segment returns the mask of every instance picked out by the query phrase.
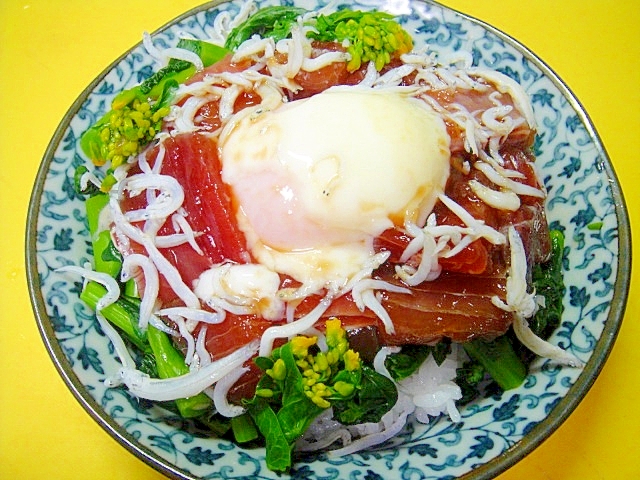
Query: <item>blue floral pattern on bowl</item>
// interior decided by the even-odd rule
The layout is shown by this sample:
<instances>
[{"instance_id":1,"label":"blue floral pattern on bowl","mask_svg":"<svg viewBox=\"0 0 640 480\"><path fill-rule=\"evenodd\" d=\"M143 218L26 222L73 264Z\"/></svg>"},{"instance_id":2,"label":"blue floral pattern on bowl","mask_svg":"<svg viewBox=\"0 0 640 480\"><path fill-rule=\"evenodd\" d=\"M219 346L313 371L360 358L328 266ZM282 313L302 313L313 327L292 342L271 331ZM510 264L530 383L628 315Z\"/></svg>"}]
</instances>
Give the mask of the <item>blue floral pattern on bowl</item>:
<instances>
[{"instance_id":1,"label":"blue floral pattern on bowl","mask_svg":"<svg viewBox=\"0 0 640 480\"><path fill-rule=\"evenodd\" d=\"M545 64L517 42L492 27L440 5L418 0L366 0L345 3L364 9L377 7L398 15L406 29L414 35L417 48L428 48L443 56L469 51L476 66L496 69L521 83L531 97L539 129L535 145L539 170L548 191L548 215L551 225L564 231L566 238L565 261L567 289L563 322L551 339L585 362L585 369L561 368L547 361L537 360L522 387L475 401L461 410L462 422L455 424L441 417L426 426L412 421L395 439L377 449L337 458L324 454L299 457L290 476L299 479L405 479L492 478L531 451L569 415L594 381L608 355L622 319L630 275L630 232L624 203L612 166L585 112L566 87ZM114 94L147 78L156 66L140 44L118 59L80 95L61 123L47 151L34 188L29 215L27 253L29 282L34 309L45 344L64 380L89 413L129 450L162 472L174 478L280 478L265 468L263 449L243 449L227 441L212 438L165 409L134 398L124 389L107 389L102 382L119 368L114 352L91 311L78 299L82 283L54 270L66 264L82 265L92 259L83 204L72 188L74 169L85 161L77 143L82 132L106 111ZM153 35L156 45L173 46L183 31L200 38L209 36L216 14L223 10L237 11L241 2L205 5L183 15ZM323 1L297 0L285 2L311 9L324 5ZM271 5L272 1L260 1L259 6Z\"/></svg>"}]
</instances>

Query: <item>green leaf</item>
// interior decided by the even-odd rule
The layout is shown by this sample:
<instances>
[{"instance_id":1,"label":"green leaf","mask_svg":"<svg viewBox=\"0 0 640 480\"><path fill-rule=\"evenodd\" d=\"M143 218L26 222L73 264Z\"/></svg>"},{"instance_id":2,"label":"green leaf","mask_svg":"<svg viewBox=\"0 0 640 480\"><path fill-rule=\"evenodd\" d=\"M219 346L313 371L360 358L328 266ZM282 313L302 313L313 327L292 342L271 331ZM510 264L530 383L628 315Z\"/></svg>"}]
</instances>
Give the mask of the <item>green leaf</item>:
<instances>
[{"instance_id":1,"label":"green leaf","mask_svg":"<svg viewBox=\"0 0 640 480\"><path fill-rule=\"evenodd\" d=\"M461 405L465 405L480 395L479 386L480 382L485 378L485 369L480 363L472 360L464 362L462 366L456 370L456 375L455 384L459 386L462 392L462 398L456 402Z\"/></svg>"},{"instance_id":2,"label":"green leaf","mask_svg":"<svg viewBox=\"0 0 640 480\"><path fill-rule=\"evenodd\" d=\"M99 188L95 184L91 182L87 182L86 187L82 188L81 184L83 175L89 171L85 165L81 165L76 168L74 174L73 185L75 192L79 195L93 195L99 192Z\"/></svg>"},{"instance_id":3,"label":"green leaf","mask_svg":"<svg viewBox=\"0 0 640 480\"><path fill-rule=\"evenodd\" d=\"M527 374L527 369L526 365L520 358L515 351L508 337L505 335L491 341L487 341L479 339L463 344L464 349L471 358L480 363L503 390L507 390L516 388L522 384Z\"/></svg>"},{"instance_id":4,"label":"green leaf","mask_svg":"<svg viewBox=\"0 0 640 480\"><path fill-rule=\"evenodd\" d=\"M291 456L294 444L290 444L286 438L275 412L267 402L259 398L255 398L252 402L247 405L247 411L251 416L259 430L265 439L266 445L266 460L267 466L270 470L278 472L285 472L291 467L292 463Z\"/></svg>"},{"instance_id":5,"label":"green leaf","mask_svg":"<svg viewBox=\"0 0 640 480\"><path fill-rule=\"evenodd\" d=\"M204 425L216 436L221 437L227 434L231 428L231 419L224 417L216 412L212 408L196 418L196 421Z\"/></svg>"},{"instance_id":6,"label":"green leaf","mask_svg":"<svg viewBox=\"0 0 640 480\"><path fill-rule=\"evenodd\" d=\"M402 54L410 51L413 47L413 41L409 34L394 19L392 15L377 11L355 11L344 9L326 16L320 15L316 18L315 31L310 31L308 37L321 41L348 42L347 52L352 56L347 65L347 70L353 72L366 62L373 62L378 72L391 61L391 54L398 52Z\"/></svg>"},{"instance_id":7,"label":"green leaf","mask_svg":"<svg viewBox=\"0 0 640 480\"><path fill-rule=\"evenodd\" d=\"M150 325L147 327L147 337L156 360L156 364L159 378L163 379L181 376L189 373L189 367L185 362L184 356L173 344L169 336L164 332ZM211 406L211 401L209 397L203 393L198 394L187 398L176 399L176 403L181 415L185 418L191 418L199 416Z\"/></svg>"},{"instance_id":8,"label":"green leaf","mask_svg":"<svg viewBox=\"0 0 640 480\"><path fill-rule=\"evenodd\" d=\"M451 344L450 340L446 338L431 347L431 353L437 365L440 366L451 352Z\"/></svg>"},{"instance_id":9,"label":"green leaf","mask_svg":"<svg viewBox=\"0 0 640 480\"><path fill-rule=\"evenodd\" d=\"M221 46L206 41L195 39L183 38L178 42L177 47L192 51L198 55L202 61L204 66L207 67L219 61L231 52L227 49ZM171 61L178 62L179 60L174 59Z\"/></svg>"},{"instance_id":10,"label":"green leaf","mask_svg":"<svg viewBox=\"0 0 640 480\"><path fill-rule=\"evenodd\" d=\"M162 108L170 105L170 103L173 97L173 93L178 89L179 85L178 81L174 78L171 78L164 82L163 81L162 91L158 97L156 104L155 103L152 109L155 113Z\"/></svg>"},{"instance_id":11,"label":"green leaf","mask_svg":"<svg viewBox=\"0 0 640 480\"><path fill-rule=\"evenodd\" d=\"M382 416L386 413L394 406L397 401L397 390L393 382L385 376L378 373L370 367L362 364L362 375L361 380L356 389L356 393L351 399L340 401L336 401L332 403L334 410L334 417L343 424L356 424L370 422L379 422Z\"/></svg>"},{"instance_id":12,"label":"green leaf","mask_svg":"<svg viewBox=\"0 0 640 480\"><path fill-rule=\"evenodd\" d=\"M102 210L108 205L109 199L109 195L102 193L98 193L86 199L85 204L87 215L87 222L89 229L92 244L94 259L94 267L97 272L106 273L116 279L122 265L122 256L113 243L109 229L98 232L100 225L100 217Z\"/></svg>"},{"instance_id":13,"label":"green leaf","mask_svg":"<svg viewBox=\"0 0 640 480\"><path fill-rule=\"evenodd\" d=\"M256 357L253 361L261 370L265 371L273 367L274 361L272 358L268 357Z\"/></svg>"},{"instance_id":14,"label":"green leaf","mask_svg":"<svg viewBox=\"0 0 640 480\"><path fill-rule=\"evenodd\" d=\"M191 77L195 72L195 66L190 62L183 60L175 59L171 59L166 66L159 70L150 77L145 80L139 87L141 93L150 98L155 99L160 96L165 87L165 83L169 81L173 81L177 84L183 83ZM217 62L231 52L227 49L204 41L193 39L181 39L176 47L191 51L199 56L205 67L209 66Z\"/></svg>"},{"instance_id":15,"label":"green leaf","mask_svg":"<svg viewBox=\"0 0 640 480\"><path fill-rule=\"evenodd\" d=\"M253 421L249 414L246 413L235 417L232 417L230 421L235 440L239 443L246 443L257 439L259 434Z\"/></svg>"},{"instance_id":16,"label":"green leaf","mask_svg":"<svg viewBox=\"0 0 640 480\"><path fill-rule=\"evenodd\" d=\"M114 155L125 156L136 153L148 144L161 127L161 120L169 111L164 108L169 105L178 86L195 74L196 68L192 63L184 60L171 59L166 66L156 72L139 85L119 93L113 99L110 111L82 134L80 144L82 151L99 166L112 159ZM194 52L200 57L205 67L212 65L231 52L227 49L204 41L192 39L181 39L176 47ZM114 112L130 121L140 115L131 111L136 110L136 104L148 102L151 106L152 118L151 129L141 127L137 124L128 131L121 131L115 125L121 125L120 121L113 122ZM117 141L122 135L129 140L139 142L135 152L121 151L122 147Z\"/></svg>"},{"instance_id":17,"label":"green leaf","mask_svg":"<svg viewBox=\"0 0 640 480\"><path fill-rule=\"evenodd\" d=\"M300 15L306 13L306 9L286 6L271 6L262 9L232 30L229 35L225 43L225 47L231 50L235 50L242 43L254 35L257 34L264 38L270 37L277 41L287 37L289 35L292 26Z\"/></svg>"},{"instance_id":18,"label":"green leaf","mask_svg":"<svg viewBox=\"0 0 640 480\"><path fill-rule=\"evenodd\" d=\"M424 362L431 353L437 365L440 366L451 352L451 341L446 338L434 345L405 345L400 352L387 356L385 362L385 366L393 378L397 381L399 381L413 374Z\"/></svg>"},{"instance_id":19,"label":"green leaf","mask_svg":"<svg viewBox=\"0 0 640 480\"><path fill-rule=\"evenodd\" d=\"M157 378L158 374L155 359L155 357L152 352L145 352L142 356L138 369L142 372L152 377Z\"/></svg>"},{"instance_id":20,"label":"green leaf","mask_svg":"<svg viewBox=\"0 0 640 480\"><path fill-rule=\"evenodd\" d=\"M426 359L431 351L431 347L424 345L408 345L403 347L401 351L397 353L388 355L385 361L385 366L390 374L396 381L400 381L406 378L415 372Z\"/></svg>"},{"instance_id":21,"label":"green leaf","mask_svg":"<svg viewBox=\"0 0 640 480\"><path fill-rule=\"evenodd\" d=\"M107 320L115 326L126 335L127 339L137 346L143 352L149 351L146 333L140 330L138 325L138 321L140 302L120 297L117 301L102 309L101 312ZM106 295L107 291L101 284L92 281L86 284L80 295L81 300L87 304L90 308L95 309L99 300Z\"/></svg>"},{"instance_id":22,"label":"green leaf","mask_svg":"<svg viewBox=\"0 0 640 480\"><path fill-rule=\"evenodd\" d=\"M341 327L339 320L327 322L327 352L319 350L313 337L301 336L295 337L280 347L273 350L269 357L258 357L254 361L265 373L259 380L254 398L242 401L265 440L269 467L279 472L290 466L290 451L297 439L301 437L318 415L330 406L334 407L335 418L346 423L378 422L384 414L390 410L397 401L397 391L394 382L362 363L356 353L349 348L346 333Z\"/></svg>"},{"instance_id":23,"label":"green leaf","mask_svg":"<svg viewBox=\"0 0 640 480\"><path fill-rule=\"evenodd\" d=\"M287 369L282 396L282 406L278 412L277 417L286 438L289 442L293 442L303 434L315 418L324 410L316 405L305 395L304 391L303 378L296 364L291 348L291 343L287 343L280 348L280 356L284 361Z\"/></svg>"},{"instance_id":24,"label":"green leaf","mask_svg":"<svg viewBox=\"0 0 640 480\"><path fill-rule=\"evenodd\" d=\"M535 334L546 339L559 326L564 308L563 301L565 290L563 275L564 235L558 230L551 230L550 235L552 249L550 259L544 264L534 265L532 273L532 281L533 287L538 295L544 296L545 300L544 306L540 308L529 322L530 327Z\"/></svg>"},{"instance_id":25,"label":"green leaf","mask_svg":"<svg viewBox=\"0 0 640 480\"><path fill-rule=\"evenodd\" d=\"M105 241L106 245L101 254L101 259L105 262L109 262L121 265L122 261L122 255L118 249L115 246L108 231L103 231L98 235L105 237ZM113 278L117 277L114 273ZM117 274L118 270L115 271Z\"/></svg>"}]
</instances>

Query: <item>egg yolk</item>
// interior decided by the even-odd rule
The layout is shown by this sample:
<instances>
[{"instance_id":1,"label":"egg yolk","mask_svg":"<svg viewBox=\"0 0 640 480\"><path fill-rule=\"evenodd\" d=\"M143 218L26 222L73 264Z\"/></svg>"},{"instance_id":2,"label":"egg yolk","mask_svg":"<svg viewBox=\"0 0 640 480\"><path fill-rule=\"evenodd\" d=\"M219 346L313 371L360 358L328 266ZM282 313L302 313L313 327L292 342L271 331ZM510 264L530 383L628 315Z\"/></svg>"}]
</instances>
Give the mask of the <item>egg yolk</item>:
<instances>
[{"instance_id":1,"label":"egg yolk","mask_svg":"<svg viewBox=\"0 0 640 480\"><path fill-rule=\"evenodd\" d=\"M353 87L335 87L309 98L283 104L277 109L243 117L220 146L223 181L231 187L240 227L247 239L250 251L258 261L277 272L287 274L304 283L323 285L329 282L343 282L367 267L372 255L372 240L386 229L402 225L407 220L417 223L424 222L444 188L449 172L450 142L443 120L423 101L398 93Z\"/></svg>"}]
</instances>

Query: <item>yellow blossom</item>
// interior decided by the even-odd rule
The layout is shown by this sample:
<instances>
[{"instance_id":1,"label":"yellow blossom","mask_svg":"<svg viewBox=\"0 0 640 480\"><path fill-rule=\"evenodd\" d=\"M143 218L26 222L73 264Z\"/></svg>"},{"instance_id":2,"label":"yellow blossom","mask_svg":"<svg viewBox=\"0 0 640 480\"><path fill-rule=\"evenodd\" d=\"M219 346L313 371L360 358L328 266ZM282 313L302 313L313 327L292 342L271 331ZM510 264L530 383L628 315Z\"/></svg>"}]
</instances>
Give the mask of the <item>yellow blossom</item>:
<instances>
[{"instance_id":1,"label":"yellow blossom","mask_svg":"<svg viewBox=\"0 0 640 480\"><path fill-rule=\"evenodd\" d=\"M265 371L270 376L275 380L283 380L286 376L286 365L282 359L277 359L272 368Z\"/></svg>"},{"instance_id":2,"label":"yellow blossom","mask_svg":"<svg viewBox=\"0 0 640 480\"><path fill-rule=\"evenodd\" d=\"M297 336L293 338L292 337L291 342L292 352L295 357L299 359L304 359L308 354L308 348L316 344L317 342L317 337L313 336L312 337L302 336Z\"/></svg>"},{"instance_id":3,"label":"yellow blossom","mask_svg":"<svg viewBox=\"0 0 640 480\"><path fill-rule=\"evenodd\" d=\"M360 360L359 353L354 351L350 349L350 350L346 351L343 357L345 365L345 369L348 371L353 371L360 368Z\"/></svg>"}]
</instances>

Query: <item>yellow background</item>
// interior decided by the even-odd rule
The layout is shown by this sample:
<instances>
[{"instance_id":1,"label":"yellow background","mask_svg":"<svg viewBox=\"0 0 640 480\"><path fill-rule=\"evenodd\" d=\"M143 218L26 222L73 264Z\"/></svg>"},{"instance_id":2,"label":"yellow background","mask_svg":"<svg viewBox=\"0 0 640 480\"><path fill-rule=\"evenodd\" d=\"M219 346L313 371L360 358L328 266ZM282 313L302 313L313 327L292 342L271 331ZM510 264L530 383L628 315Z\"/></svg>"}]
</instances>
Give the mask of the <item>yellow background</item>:
<instances>
[{"instance_id":1,"label":"yellow background","mask_svg":"<svg viewBox=\"0 0 640 480\"><path fill-rule=\"evenodd\" d=\"M0 0L0 268L0 478L7 479L119 479L158 479L163 477L125 450L89 417L64 385L47 354L38 333L28 297L24 261L24 229L30 191L43 153L61 118L82 90L112 61L140 40L144 30L152 31L201 2L197 0ZM490 23L524 43L560 75L584 105L603 140L622 183L633 227L638 227L640 200L640 1L632 0L614 2L602 0L541 0L533 2L509 0L447 0L445 4ZM600 377L574 413L546 442L499 479L640 479L640 414L637 400L640 395L640 346L638 268L635 270L626 316L617 343Z\"/></svg>"}]
</instances>

